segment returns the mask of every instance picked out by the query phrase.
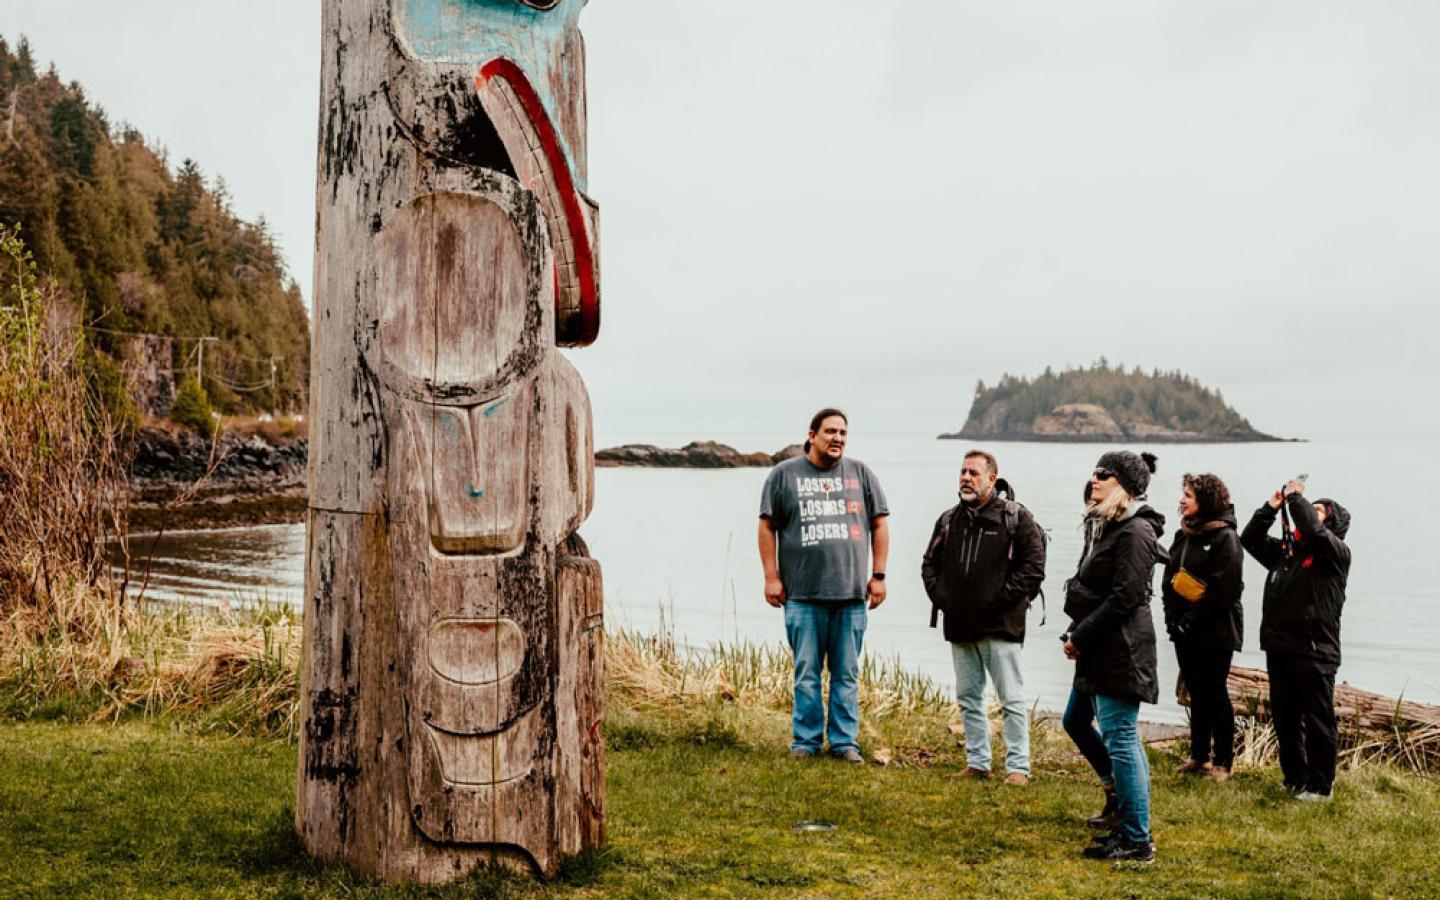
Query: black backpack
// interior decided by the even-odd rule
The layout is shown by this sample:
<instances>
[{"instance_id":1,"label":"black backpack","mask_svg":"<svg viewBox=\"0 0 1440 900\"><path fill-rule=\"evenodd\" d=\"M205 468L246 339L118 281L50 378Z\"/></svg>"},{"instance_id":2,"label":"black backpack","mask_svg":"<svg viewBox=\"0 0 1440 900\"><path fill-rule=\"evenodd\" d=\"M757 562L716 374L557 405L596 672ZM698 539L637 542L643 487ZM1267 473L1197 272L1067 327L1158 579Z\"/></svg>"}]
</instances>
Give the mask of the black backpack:
<instances>
[{"instance_id":1,"label":"black backpack","mask_svg":"<svg viewBox=\"0 0 1440 900\"><path fill-rule=\"evenodd\" d=\"M1018 528L1021 510L1029 511L1015 499L1014 489L1006 479L1001 478L996 481L995 490L998 495L1004 498L1005 504L1002 519L1010 545L1009 555L1013 558L1013 537ZM958 504L944 520L940 531L931 547L932 551L938 546L943 547L947 540L953 518L959 509ZM1042 583L1036 594L1042 601L1042 617L1041 628L1045 625L1048 614ZM935 629L938 625L938 608L932 605L929 626ZM1048 556L1049 531L1041 527L1042 544L1046 547ZM1035 596L1027 598L1032 605Z\"/></svg>"}]
</instances>

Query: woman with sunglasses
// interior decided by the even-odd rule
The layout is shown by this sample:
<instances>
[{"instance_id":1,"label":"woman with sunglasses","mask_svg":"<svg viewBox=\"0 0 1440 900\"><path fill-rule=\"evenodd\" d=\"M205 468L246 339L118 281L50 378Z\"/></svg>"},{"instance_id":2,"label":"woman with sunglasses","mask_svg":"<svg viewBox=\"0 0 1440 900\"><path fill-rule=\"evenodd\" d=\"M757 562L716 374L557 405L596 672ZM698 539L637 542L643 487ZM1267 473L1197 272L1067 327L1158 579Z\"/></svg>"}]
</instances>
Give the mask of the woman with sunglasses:
<instances>
[{"instance_id":1,"label":"woman with sunglasses","mask_svg":"<svg viewBox=\"0 0 1440 900\"><path fill-rule=\"evenodd\" d=\"M1149 824L1149 768L1137 728L1140 702L1157 703L1156 641L1150 606L1154 568L1166 555L1159 543L1165 517L1144 502L1156 457L1117 450L1101 456L1087 486L1083 550L1077 573L1066 585L1065 612L1073 623L1063 638L1065 654L1076 666L1071 697L1063 719L1064 727L1106 787L1106 808L1088 824L1112 831L1083 852L1088 858L1151 863L1155 855Z\"/></svg>"},{"instance_id":2,"label":"woman with sunglasses","mask_svg":"<svg viewBox=\"0 0 1440 900\"><path fill-rule=\"evenodd\" d=\"M1185 475L1182 481L1181 528L1175 535L1161 582L1166 629L1174 645L1182 679L1191 698L1191 757L1179 766L1182 773L1199 774L1216 781L1227 781L1231 778L1235 725L1227 681L1233 654L1240 649L1243 631L1242 574L1244 556L1228 491L1222 480L1213 474Z\"/></svg>"}]
</instances>

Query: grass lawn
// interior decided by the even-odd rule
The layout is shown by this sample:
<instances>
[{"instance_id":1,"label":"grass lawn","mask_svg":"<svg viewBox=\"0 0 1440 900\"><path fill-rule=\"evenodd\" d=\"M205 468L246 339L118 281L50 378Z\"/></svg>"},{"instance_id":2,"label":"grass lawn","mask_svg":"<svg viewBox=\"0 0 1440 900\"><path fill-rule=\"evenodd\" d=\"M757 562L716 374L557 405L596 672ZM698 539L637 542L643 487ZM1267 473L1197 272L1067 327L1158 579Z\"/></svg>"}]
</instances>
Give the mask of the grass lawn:
<instances>
[{"instance_id":1,"label":"grass lawn","mask_svg":"<svg viewBox=\"0 0 1440 900\"><path fill-rule=\"evenodd\" d=\"M651 731L636 719L614 731L609 759L609 849L570 865L560 881L542 888L518 877L490 872L450 889L382 888L307 860L291 832L295 747L284 741L208 736L155 724L0 723L0 896L522 896L532 894L615 896L883 896L985 894L1092 896L1440 896L1440 784L1387 767L1344 772L1333 804L1301 805L1282 793L1274 770L1242 774L1226 786L1170 775L1176 759L1155 753L1154 821L1159 857L1148 868L1080 860L1088 835L1081 820L1099 807L1100 793L1080 763L1046 761L1029 789L955 780L963 762L949 754L934 766L854 767L827 760L791 761L776 742L757 747L721 733ZM792 824L818 818L838 825L831 833L800 833Z\"/></svg>"}]
</instances>

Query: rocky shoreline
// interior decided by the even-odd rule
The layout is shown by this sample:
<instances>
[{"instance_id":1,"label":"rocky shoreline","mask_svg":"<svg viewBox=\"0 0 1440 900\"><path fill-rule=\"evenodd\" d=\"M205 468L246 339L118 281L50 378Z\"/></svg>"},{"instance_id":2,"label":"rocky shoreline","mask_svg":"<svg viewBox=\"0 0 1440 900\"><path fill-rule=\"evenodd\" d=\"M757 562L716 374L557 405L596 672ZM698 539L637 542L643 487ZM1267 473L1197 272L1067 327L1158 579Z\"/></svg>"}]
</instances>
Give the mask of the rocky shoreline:
<instances>
[{"instance_id":1,"label":"rocky shoreline","mask_svg":"<svg viewBox=\"0 0 1440 900\"><path fill-rule=\"evenodd\" d=\"M1070 403L1055 408L1048 414L1036 417L1027 428L996 428L997 424L1006 421L1008 410L1006 401L994 405L976 426L968 425L959 432L939 434L936 439L1012 442L1097 443L1142 443L1159 444L1182 443L1241 443L1286 442L1295 440L1270 435L1251 429L1216 432L1185 431L1147 422L1116 419L1105 407L1089 403Z\"/></svg>"},{"instance_id":2,"label":"rocky shoreline","mask_svg":"<svg viewBox=\"0 0 1440 900\"><path fill-rule=\"evenodd\" d=\"M308 440L303 437L270 440L258 434L222 433L213 446L209 438L187 430L145 427L136 434L130 489L129 525L132 531L193 529L301 522L305 518Z\"/></svg>"},{"instance_id":3,"label":"rocky shoreline","mask_svg":"<svg viewBox=\"0 0 1440 900\"><path fill-rule=\"evenodd\" d=\"M308 440L304 437L268 438L259 434L222 433L213 448L209 438L188 430L149 426L136 433L130 488L129 526L133 532L209 528L304 522L306 510ZM792 445L772 454L763 452L745 453L714 441L697 441L677 449L637 443L599 450L594 456L597 467L626 467L716 469L770 466L802 453L800 445Z\"/></svg>"}]
</instances>

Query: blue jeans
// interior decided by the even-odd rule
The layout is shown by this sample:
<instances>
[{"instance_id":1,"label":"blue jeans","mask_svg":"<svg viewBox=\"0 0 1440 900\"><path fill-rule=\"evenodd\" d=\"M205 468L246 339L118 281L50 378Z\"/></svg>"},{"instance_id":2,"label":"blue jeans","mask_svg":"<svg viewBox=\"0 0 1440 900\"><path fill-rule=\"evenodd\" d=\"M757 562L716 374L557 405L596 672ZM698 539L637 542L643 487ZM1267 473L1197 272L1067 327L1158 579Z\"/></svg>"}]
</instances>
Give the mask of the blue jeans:
<instances>
[{"instance_id":1,"label":"blue jeans","mask_svg":"<svg viewBox=\"0 0 1440 900\"><path fill-rule=\"evenodd\" d=\"M1102 781L1114 786L1119 809L1119 834L1130 842L1149 841L1149 777L1148 760L1139 739L1137 727L1139 701L1120 697L1086 694L1073 689L1063 720L1065 729ZM1099 733L1094 728L1094 720L1099 721Z\"/></svg>"},{"instance_id":2,"label":"blue jeans","mask_svg":"<svg viewBox=\"0 0 1440 900\"><path fill-rule=\"evenodd\" d=\"M952 657L956 679L956 697L962 712L968 767L988 772L991 767L991 735L984 702L987 670L994 682L995 692L1002 708L1002 719L1006 750L1006 773L1030 774L1029 745L1029 720L1020 668L1021 643L991 638L985 638L973 643L951 643Z\"/></svg>"},{"instance_id":3,"label":"blue jeans","mask_svg":"<svg viewBox=\"0 0 1440 900\"><path fill-rule=\"evenodd\" d=\"M826 711L822 691L822 667L830 672L830 697L828 721L828 734L831 753L839 753L848 748L857 748L859 723L858 692L859 658L867 623L867 605L863 602L822 602L788 601L784 608L786 634L794 656L794 701L792 750L820 751L826 735Z\"/></svg>"}]
</instances>

